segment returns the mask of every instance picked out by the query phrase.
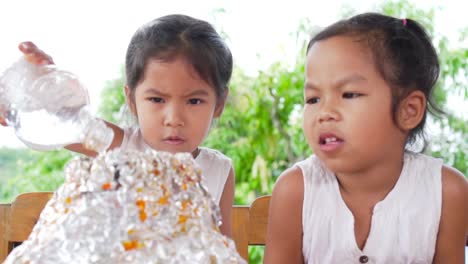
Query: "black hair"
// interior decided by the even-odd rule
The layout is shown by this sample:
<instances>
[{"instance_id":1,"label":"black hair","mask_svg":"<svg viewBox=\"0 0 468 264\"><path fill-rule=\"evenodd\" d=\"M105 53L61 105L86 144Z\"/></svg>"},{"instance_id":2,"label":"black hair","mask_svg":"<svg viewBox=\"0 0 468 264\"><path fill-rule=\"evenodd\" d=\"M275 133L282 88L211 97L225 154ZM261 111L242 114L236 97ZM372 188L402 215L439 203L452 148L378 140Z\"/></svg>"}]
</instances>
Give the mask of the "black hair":
<instances>
[{"instance_id":1,"label":"black hair","mask_svg":"<svg viewBox=\"0 0 468 264\"><path fill-rule=\"evenodd\" d=\"M223 40L210 23L184 15L169 15L158 18L140 27L134 34L130 42L127 50L125 67L126 73L126 82L133 96L136 87L144 78L145 68L149 60L154 59L160 60L168 62L182 56L191 64L201 79L215 88L215 93L218 99L222 98L228 88L228 84L232 74L233 62L231 52Z\"/></svg>"},{"instance_id":2,"label":"black hair","mask_svg":"<svg viewBox=\"0 0 468 264\"><path fill-rule=\"evenodd\" d=\"M396 124L396 114L400 103L407 95L416 90L423 92L426 98L426 110L437 116L445 113L437 106L432 94L439 76L440 68L437 53L428 34L422 25L411 19L400 19L376 13L364 13L335 23L322 30L311 39L307 48L307 52L316 42L337 36L349 36L366 45L370 49L377 70L392 89L392 107L393 119ZM413 144L418 137L422 138L425 147L427 143L424 131L426 116L426 111L421 122L408 133L407 144Z\"/></svg>"}]
</instances>

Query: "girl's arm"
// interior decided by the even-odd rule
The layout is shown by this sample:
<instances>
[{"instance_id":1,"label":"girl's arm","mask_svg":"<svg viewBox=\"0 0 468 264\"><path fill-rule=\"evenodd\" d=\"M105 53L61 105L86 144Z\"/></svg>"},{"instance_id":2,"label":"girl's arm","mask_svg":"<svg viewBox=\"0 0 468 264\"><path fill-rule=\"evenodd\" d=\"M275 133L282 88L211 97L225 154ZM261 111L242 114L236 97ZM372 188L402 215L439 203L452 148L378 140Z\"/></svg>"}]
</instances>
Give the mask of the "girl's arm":
<instances>
[{"instance_id":1,"label":"girl's arm","mask_svg":"<svg viewBox=\"0 0 468 264\"><path fill-rule=\"evenodd\" d=\"M120 147L122 143L124 135L124 133L123 129L112 123L103 120L107 126L108 127L112 129L114 133L114 137L111 144L107 150L111 150L115 148ZM87 156L94 157L98 154L95 151L85 148L83 144L79 143L75 143L77 144L72 144L65 146L65 148L71 151L83 154Z\"/></svg>"},{"instance_id":2,"label":"girl's arm","mask_svg":"<svg viewBox=\"0 0 468 264\"><path fill-rule=\"evenodd\" d=\"M222 225L220 226L220 230L222 234L230 238L232 237L232 220L231 222L232 214L232 208L234 200L235 178L234 169L231 167L228 177L226 181L222 195L220 201L220 208L222 220Z\"/></svg>"},{"instance_id":3,"label":"girl's arm","mask_svg":"<svg viewBox=\"0 0 468 264\"><path fill-rule=\"evenodd\" d=\"M302 212L304 187L302 171L297 167L286 170L279 178L275 185L270 202L269 217L267 231L266 248L264 258L264 263L303 263L302 244Z\"/></svg>"},{"instance_id":4,"label":"girl's arm","mask_svg":"<svg viewBox=\"0 0 468 264\"><path fill-rule=\"evenodd\" d=\"M465 260L464 256L466 239L468 234L468 182L462 174L454 169L444 166L442 170L442 208L441 217L437 239L434 263L458 263L462 264Z\"/></svg>"}]
</instances>

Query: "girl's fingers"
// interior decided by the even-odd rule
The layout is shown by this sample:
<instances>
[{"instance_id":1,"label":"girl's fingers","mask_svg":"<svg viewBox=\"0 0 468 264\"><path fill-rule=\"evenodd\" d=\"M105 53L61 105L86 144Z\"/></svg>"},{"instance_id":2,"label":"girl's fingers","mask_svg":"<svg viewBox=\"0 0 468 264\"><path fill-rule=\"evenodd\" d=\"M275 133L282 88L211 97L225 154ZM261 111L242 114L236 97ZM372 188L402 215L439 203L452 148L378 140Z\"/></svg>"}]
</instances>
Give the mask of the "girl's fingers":
<instances>
[{"instance_id":1,"label":"girl's fingers","mask_svg":"<svg viewBox=\"0 0 468 264\"><path fill-rule=\"evenodd\" d=\"M19 48L21 52L23 52L24 55L27 60L32 63L37 64L43 65L50 64L54 64L52 57L47 54L38 48L33 42L27 41L19 44Z\"/></svg>"},{"instance_id":2,"label":"girl's fingers","mask_svg":"<svg viewBox=\"0 0 468 264\"><path fill-rule=\"evenodd\" d=\"M5 119L3 119L0 115L0 125L5 126L7 126Z\"/></svg>"},{"instance_id":3,"label":"girl's fingers","mask_svg":"<svg viewBox=\"0 0 468 264\"><path fill-rule=\"evenodd\" d=\"M41 65L53 64L54 63L49 60L51 59L44 58L43 55L33 54L25 54L24 57L27 58L25 59L31 63Z\"/></svg>"},{"instance_id":4,"label":"girl's fingers","mask_svg":"<svg viewBox=\"0 0 468 264\"><path fill-rule=\"evenodd\" d=\"M33 52L34 50L38 50L37 46L32 42L28 41L24 41L26 42L21 42L18 47L24 54L28 54Z\"/></svg>"}]
</instances>

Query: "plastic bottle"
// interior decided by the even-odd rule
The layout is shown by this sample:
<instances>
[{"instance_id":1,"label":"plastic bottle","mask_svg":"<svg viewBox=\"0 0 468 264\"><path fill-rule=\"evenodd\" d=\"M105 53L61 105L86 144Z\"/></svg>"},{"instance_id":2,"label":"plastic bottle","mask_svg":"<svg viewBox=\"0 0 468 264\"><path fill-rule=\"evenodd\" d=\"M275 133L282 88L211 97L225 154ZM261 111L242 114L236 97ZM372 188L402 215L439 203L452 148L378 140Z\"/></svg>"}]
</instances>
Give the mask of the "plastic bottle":
<instances>
[{"instance_id":1,"label":"plastic bottle","mask_svg":"<svg viewBox=\"0 0 468 264\"><path fill-rule=\"evenodd\" d=\"M25 58L21 58L0 75L0 115L10 127L14 128L17 137L27 146L35 150L44 151L58 149L73 143L82 143L86 148L100 152L107 150L111 143L114 135L112 129L106 126L103 121L92 116L89 109L89 98L87 90L75 75L69 72L58 69L55 65L36 65L28 62Z\"/></svg>"}]
</instances>

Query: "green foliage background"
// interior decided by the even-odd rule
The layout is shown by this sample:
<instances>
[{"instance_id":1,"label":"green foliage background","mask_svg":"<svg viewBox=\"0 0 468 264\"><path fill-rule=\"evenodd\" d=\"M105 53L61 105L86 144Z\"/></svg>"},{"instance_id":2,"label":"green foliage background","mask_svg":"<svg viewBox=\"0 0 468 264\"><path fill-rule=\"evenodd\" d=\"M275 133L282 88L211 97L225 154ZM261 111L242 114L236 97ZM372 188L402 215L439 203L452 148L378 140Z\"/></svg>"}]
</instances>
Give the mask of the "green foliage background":
<instances>
[{"instance_id":1,"label":"green foliage background","mask_svg":"<svg viewBox=\"0 0 468 264\"><path fill-rule=\"evenodd\" d=\"M308 38L318 28L305 22L299 26L295 35L298 45L297 51L291 51L291 56L297 56L295 65L288 65L282 62L273 63L267 70L258 72L256 76L246 75L242 69L236 67L233 74L229 99L224 114L214 125L204 145L217 149L233 159L236 173L236 185L235 204L248 204L258 196L270 194L276 179L280 173L297 161L303 159L311 154L301 130L302 91L304 80L304 71L305 45ZM437 134L432 137L428 152L434 156L443 158L447 164L456 168L466 175L468 174L468 118L456 112L447 105L447 101L450 96L457 96L468 100L468 48L454 48L442 32L435 32L433 18L438 9L422 10L407 1L389 1L376 9L384 13L398 17L412 18L422 23L428 29L439 52L442 69L440 80L437 85L436 100L448 110L448 115L439 119L431 118L431 126ZM40 153L24 150L0 149L0 199L5 202L10 202L19 193L31 191L54 191L63 181L63 165L74 155L64 150L45 153ZM119 123L121 106L125 103L123 91L124 79L123 74L121 78L109 81L102 93L102 99L99 113L104 119ZM250 251L250 263L260 263L263 254L261 248L256 248ZM358 12L348 7L344 13L349 16ZM460 34L460 42L465 40L467 34Z\"/></svg>"}]
</instances>

